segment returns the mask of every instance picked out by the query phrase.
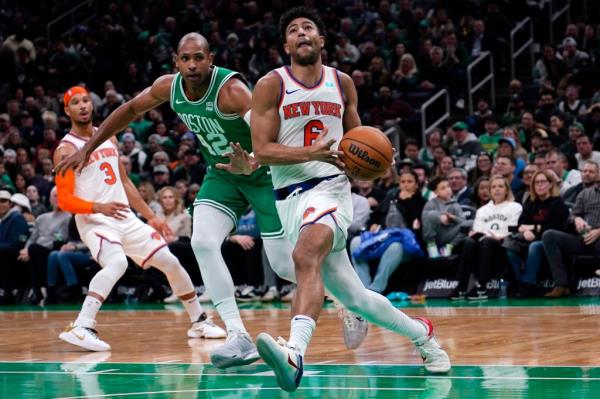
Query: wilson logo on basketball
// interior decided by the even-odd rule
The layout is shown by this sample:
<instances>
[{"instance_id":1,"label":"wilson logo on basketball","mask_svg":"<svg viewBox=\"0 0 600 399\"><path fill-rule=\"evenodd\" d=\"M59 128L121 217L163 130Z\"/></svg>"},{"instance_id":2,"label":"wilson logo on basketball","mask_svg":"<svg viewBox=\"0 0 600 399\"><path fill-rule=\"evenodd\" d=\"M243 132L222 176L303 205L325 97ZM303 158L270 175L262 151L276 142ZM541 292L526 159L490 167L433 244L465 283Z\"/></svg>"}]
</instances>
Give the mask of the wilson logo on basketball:
<instances>
[{"instance_id":1,"label":"wilson logo on basketball","mask_svg":"<svg viewBox=\"0 0 600 399\"><path fill-rule=\"evenodd\" d=\"M151 234L151 238L155 240L159 240L160 242L161 238L161 237L159 233L158 232L154 232Z\"/></svg>"},{"instance_id":2,"label":"wilson logo on basketball","mask_svg":"<svg viewBox=\"0 0 600 399\"><path fill-rule=\"evenodd\" d=\"M303 215L303 219L305 219L311 214L315 212L315 208L314 207L310 207L306 209Z\"/></svg>"},{"instance_id":3,"label":"wilson logo on basketball","mask_svg":"<svg viewBox=\"0 0 600 399\"><path fill-rule=\"evenodd\" d=\"M349 152L354 155L358 158L364 161L369 165L376 167L374 168L378 168L381 166L381 162L377 160L370 157L367 151L362 150L357 146L354 144L350 144L349 148Z\"/></svg>"}]
</instances>

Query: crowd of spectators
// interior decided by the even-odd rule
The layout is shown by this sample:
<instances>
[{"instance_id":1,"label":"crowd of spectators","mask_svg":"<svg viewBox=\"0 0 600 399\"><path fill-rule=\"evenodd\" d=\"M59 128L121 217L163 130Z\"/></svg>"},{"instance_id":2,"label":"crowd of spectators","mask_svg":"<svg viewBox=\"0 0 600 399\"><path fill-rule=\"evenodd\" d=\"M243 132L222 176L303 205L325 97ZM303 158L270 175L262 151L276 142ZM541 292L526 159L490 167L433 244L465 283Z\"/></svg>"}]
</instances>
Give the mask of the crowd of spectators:
<instances>
[{"instance_id":1,"label":"crowd of spectators","mask_svg":"<svg viewBox=\"0 0 600 399\"><path fill-rule=\"evenodd\" d=\"M514 232L529 236L521 226L546 226L526 219L531 202L545 201L536 189L535 177L545 176L559 193L557 201L563 201L576 219L576 231L585 231L580 252L591 250L600 235L598 218L580 199L595 189L600 158L600 93L599 89L600 41L597 22L575 16L552 43L540 18L535 19L537 59L530 78L508 80L508 40L511 27L528 15L540 15L538 2L511 2L500 0L453 2L418 0L374 1L306 0L301 3L318 8L327 28L323 62L352 76L359 96L359 111L363 124L394 130L402 138L397 166L377 182L354 182L356 218L351 231L399 226L411 229L428 257L448 256L465 250L464 240L486 233L468 226L491 200L500 209L494 196L492 176L501 176L510 188L510 196L525 209ZM0 256L7 254L0 273L0 297L13 295L16 288L25 288L29 297L72 297L73 287L80 284L72 266L89 263L80 256L61 256L66 252L86 252L76 237L61 230L61 237L49 239L55 231L40 231L42 221L62 213L52 203L53 172L52 153L71 125L62 108L62 93L76 83L90 89L96 124L162 74L174 72L172 60L179 39L187 32L198 31L208 37L217 65L240 71L251 84L269 71L286 63L277 28L278 18L294 1L219 1L213 0L96 2L96 17L63 34L47 31L47 23L78 3L67 0L60 2L40 1L35 4L0 1ZM189 246L190 221L185 210L192 202L207 172L199 151L200 142L166 104L141 116L119 135L122 161L130 177L154 211L166 215L176 234L168 239L171 247L188 267L197 285L202 283ZM535 229L528 251L509 254L515 281L521 281L524 294L531 294L538 269L543 267L547 239L571 232L569 224ZM497 76L508 82L494 106L485 94L475 100L473 114L467 113L466 67L486 50L492 53ZM255 253L260 240L256 235L243 233L244 238L233 237L223 246L238 284L264 285L273 298L274 281L257 252L251 256L254 274L237 273L234 264L241 262L231 246ZM452 118L421 140L419 105L443 87L451 93ZM396 245L386 253L373 277L357 262L363 282L377 291L385 291L387 278L408 256ZM575 246L571 246L550 266L561 295L567 294L569 282L565 270ZM59 284L70 288L61 296L49 288ZM388 216L391 209L403 215L402 222ZM488 272L472 269L486 281ZM46 272L39 257L48 259Z\"/></svg>"}]
</instances>

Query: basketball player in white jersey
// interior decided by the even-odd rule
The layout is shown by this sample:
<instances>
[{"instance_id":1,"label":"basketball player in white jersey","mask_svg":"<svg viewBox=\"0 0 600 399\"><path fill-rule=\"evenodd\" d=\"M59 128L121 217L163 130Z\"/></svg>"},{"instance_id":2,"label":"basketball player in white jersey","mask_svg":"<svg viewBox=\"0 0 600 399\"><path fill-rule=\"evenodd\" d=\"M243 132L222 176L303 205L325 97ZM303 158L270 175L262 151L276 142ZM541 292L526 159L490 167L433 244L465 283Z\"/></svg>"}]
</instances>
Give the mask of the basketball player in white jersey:
<instances>
[{"instance_id":1,"label":"basketball player in white jersey","mask_svg":"<svg viewBox=\"0 0 600 399\"><path fill-rule=\"evenodd\" d=\"M179 297L190 317L192 324L186 335L191 338L223 338L227 335L223 329L213 324L201 307L189 276L177 259L169 250L159 231L165 234L172 234L164 220L158 218L144 201L131 181L119 159L118 147L114 138L100 144L77 176L72 170L56 176L59 204L61 208L76 215L75 219L82 241L88 246L92 255L102 268L92 279L79 316L58 337L64 341L92 351L107 351L111 349L110 345L99 338L95 329L97 312L115 284L127 270L127 255L143 268L153 266L163 272L175 294ZM95 132L92 122L93 105L86 89L75 85L64 94L65 112L72 121L71 131L63 138L54 155L55 164L65 157L81 148ZM130 209L129 204L148 220L148 225L139 220Z\"/></svg>"},{"instance_id":2,"label":"basketball player in white jersey","mask_svg":"<svg viewBox=\"0 0 600 399\"><path fill-rule=\"evenodd\" d=\"M372 322L411 339L422 356L425 367L429 372L444 373L451 368L448 356L434 338L432 324L429 320L409 317L397 309L384 297L365 288L354 271L345 248L347 229L352 220L352 203L348 178L338 169L343 166L338 157L341 153L335 150L345 131L360 125L356 90L350 77L322 64L321 51L324 45L324 26L316 11L303 7L296 7L285 13L280 20L280 30L284 43L284 49L291 59L291 66L285 66L269 73L259 81L253 94L251 124L254 154L259 163L271 165L272 177L277 199L276 205L288 239L295 246L293 256L298 286L292 305L292 316L290 336L287 342L281 338L277 342L269 334L261 333L257 339L257 348L262 358L274 371L280 386L287 391L296 391L302 377L304 356L322 307L324 286L350 310Z\"/></svg>"}]
</instances>

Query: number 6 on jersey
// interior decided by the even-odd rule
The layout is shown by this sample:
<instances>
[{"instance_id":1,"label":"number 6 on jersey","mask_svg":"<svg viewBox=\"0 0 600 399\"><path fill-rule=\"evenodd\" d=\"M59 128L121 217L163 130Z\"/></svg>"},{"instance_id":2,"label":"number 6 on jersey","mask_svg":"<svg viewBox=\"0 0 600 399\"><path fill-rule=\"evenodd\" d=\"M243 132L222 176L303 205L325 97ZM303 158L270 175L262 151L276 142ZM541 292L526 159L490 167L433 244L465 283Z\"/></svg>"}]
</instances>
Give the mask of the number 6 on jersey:
<instances>
[{"instance_id":1,"label":"number 6 on jersey","mask_svg":"<svg viewBox=\"0 0 600 399\"><path fill-rule=\"evenodd\" d=\"M321 120L310 120L304 127L304 147L311 146L314 142L324 130L324 126Z\"/></svg>"}]
</instances>

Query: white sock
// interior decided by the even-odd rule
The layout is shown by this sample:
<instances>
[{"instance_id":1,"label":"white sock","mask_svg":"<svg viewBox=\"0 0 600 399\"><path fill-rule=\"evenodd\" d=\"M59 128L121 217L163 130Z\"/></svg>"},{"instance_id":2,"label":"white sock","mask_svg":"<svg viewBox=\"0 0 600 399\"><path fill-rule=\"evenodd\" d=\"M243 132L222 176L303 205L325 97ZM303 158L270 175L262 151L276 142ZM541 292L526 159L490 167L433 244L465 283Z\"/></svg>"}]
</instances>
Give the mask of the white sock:
<instances>
[{"instance_id":1,"label":"white sock","mask_svg":"<svg viewBox=\"0 0 600 399\"><path fill-rule=\"evenodd\" d=\"M184 307L189 316L192 323L198 321L200 317L204 312L198 300L198 297L195 295L193 298L185 300L181 300Z\"/></svg>"},{"instance_id":2,"label":"white sock","mask_svg":"<svg viewBox=\"0 0 600 399\"><path fill-rule=\"evenodd\" d=\"M225 299L220 302L215 304L217 310L226 327L229 336L232 332L238 332L247 333L247 332L241 319L237 305L234 297L230 297Z\"/></svg>"},{"instance_id":3,"label":"white sock","mask_svg":"<svg viewBox=\"0 0 600 399\"><path fill-rule=\"evenodd\" d=\"M312 334L316 326L316 323L311 317L303 315L297 315L292 318L291 322L290 337L287 343L297 348L303 357L312 336Z\"/></svg>"},{"instance_id":4,"label":"white sock","mask_svg":"<svg viewBox=\"0 0 600 399\"><path fill-rule=\"evenodd\" d=\"M102 302L95 298L91 296L86 296L80 312L74 324L81 327L94 328L96 324L95 318L102 304Z\"/></svg>"}]
</instances>

